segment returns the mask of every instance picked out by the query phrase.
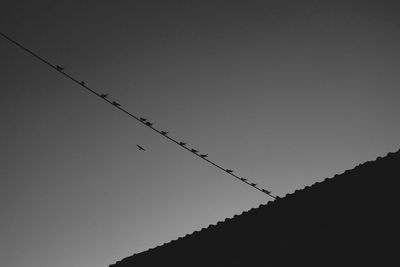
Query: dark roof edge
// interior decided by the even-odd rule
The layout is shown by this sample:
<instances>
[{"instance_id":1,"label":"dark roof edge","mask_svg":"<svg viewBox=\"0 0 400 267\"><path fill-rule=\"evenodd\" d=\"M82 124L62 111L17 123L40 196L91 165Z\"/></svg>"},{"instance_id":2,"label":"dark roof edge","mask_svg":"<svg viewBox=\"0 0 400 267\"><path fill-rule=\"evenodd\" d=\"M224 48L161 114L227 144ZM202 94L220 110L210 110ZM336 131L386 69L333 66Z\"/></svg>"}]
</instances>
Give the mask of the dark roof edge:
<instances>
[{"instance_id":1,"label":"dark roof edge","mask_svg":"<svg viewBox=\"0 0 400 267\"><path fill-rule=\"evenodd\" d=\"M169 245L173 243L181 240L185 238L189 238L190 237L212 229L217 226L219 226L239 217L242 217L252 212L261 208L262 207L272 205L286 198L292 197L297 194L306 189L310 189L310 188L322 183L326 182L328 180L334 179L337 177L357 169L368 164L370 164L383 159L391 156L397 153L400 153L400 149L394 152L389 152L383 157L379 156L374 160L367 161L359 164L354 167L354 168L346 170L339 174L334 175L333 177L327 178L321 181L316 182L310 186L306 186L302 189L296 189L293 193L289 193L282 197L277 196L277 199L270 201L265 204L261 204L257 207L252 208L239 214L234 215L216 223L217 224L212 224L200 230L192 232L191 234L187 234L178 238L157 246L141 252L136 253L121 260L116 262L115 264L109 265L111 266L115 265L123 261L138 255L147 253L164 246Z\"/></svg>"}]
</instances>

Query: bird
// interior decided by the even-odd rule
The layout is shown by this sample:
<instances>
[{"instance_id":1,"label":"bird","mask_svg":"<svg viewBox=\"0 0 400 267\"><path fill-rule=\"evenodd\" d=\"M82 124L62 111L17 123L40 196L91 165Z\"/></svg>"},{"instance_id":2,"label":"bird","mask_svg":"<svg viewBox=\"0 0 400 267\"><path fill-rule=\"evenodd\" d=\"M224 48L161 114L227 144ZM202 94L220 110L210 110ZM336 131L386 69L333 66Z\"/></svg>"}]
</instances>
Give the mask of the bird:
<instances>
[{"instance_id":1,"label":"bird","mask_svg":"<svg viewBox=\"0 0 400 267\"><path fill-rule=\"evenodd\" d=\"M112 104L117 107L118 107L122 106L118 103L114 101L113 100Z\"/></svg>"},{"instance_id":2,"label":"bird","mask_svg":"<svg viewBox=\"0 0 400 267\"><path fill-rule=\"evenodd\" d=\"M270 191L263 189L261 191L269 195L270 193L271 195L271 191Z\"/></svg>"},{"instance_id":3,"label":"bird","mask_svg":"<svg viewBox=\"0 0 400 267\"><path fill-rule=\"evenodd\" d=\"M247 182L247 179L245 178L238 178L244 182Z\"/></svg>"},{"instance_id":4,"label":"bird","mask_svg":"<svg viewBox=\"0 0 400 267\"><path fill-rule=\"evenodd\" d=\"M85 82L83 80L82 82L81 80L80 85L85 86Z\"/></svg>"},{"instance_id":5,"label":"bird","mask_svg":"<svg viewBox=\"0 0 400 267\"><path fill-rule=\"evenodd\" d=\"M234 170L227 169L225 170L226 172L231 174L233 171Z\"/></svg>"},{"instance_id":6,"label":"bird","mask_svg":"<svg viewBox=\"0 0 400 267\"><path fill-rule=\"evenodd\" d=\"M140 117L140 121L145 122L147 121L147 119L142 117Z\"/></svg>"},{"instance_id":7,"label":"bird","mask_svg":"<svg viewBox=\"0 0 400 267\"><path fill-rule=\"evenodd\" d=\"M100 94L100 97L104 98L104 99L108 97L108 94Z\"/></svg>"},{"instance_id":8,"label":"bird","mask_svg":"<svg viewBox=\"0 0 400 267\"><path fill-rule=\"evenodd\" d=\"M184 146L186 146L187 143L183 142L179 142L179 145Z\"/></svg>"},{"instance_id":9,"label":"bird","mask_svg":"<svg viewBox=\"0 0 400 267\"><path fill-rule=\"evenodd\" d=\"M251 186L256 187L258 185L255 183L250 183Z\"/></svg>"},{"instance_id":10,"label":"bird","mask_svg":"<svg viewBox=\"0 0 400 267\"><path fill-rule=\"evenodd\" d=\"M152 123L148 122L146 122L146 125L150 127L153 125Z\"/></svg>"},{"instance_id":11,"label":"bird","mask_svg":"<svg viewBox=\"0 0 400 267\"><path fill-rule=\"evenodd\" d=\"M137 144L136 146L137 146L139 150L146 151L143 147Z\"/></svg>"},{"instance_id":12,"label":"bird","mask_svg":"<svg viewBox=\"0 0 400 267\"><path fill-rule=\"evenodd\" d=\"M194 153L197 153L199 151L195 149L191 149L190 151Z\"/></svg>"},{"instance_id":13,"label":"bird","mask_svg":"<svg viewBox=\"0 0 400 267\"><path fill-rule=\"evenodd\" d=\"M59 71L63 71L64 69L65 68L58 65L56 65L56 69Z\"/></svg>"},{"instance_id":14,"label":"bird","mask_svg":"<svg viewBox=\"0 0 400 267\"><path fill-rule=\"evenodd\" d=\"M201 154L200 157L205 158L209 155L207 154Z\"/></svg>"},{"instance_id":15,"label":"bird","mask_svg":"<svg viewBox=\"0 0 400 267\"><path fill-rule=\"evenodd\" d=\"M167 135L168 133L169 132L163 131L159 132L163 135Z\"/></svg>"}]
</instances>

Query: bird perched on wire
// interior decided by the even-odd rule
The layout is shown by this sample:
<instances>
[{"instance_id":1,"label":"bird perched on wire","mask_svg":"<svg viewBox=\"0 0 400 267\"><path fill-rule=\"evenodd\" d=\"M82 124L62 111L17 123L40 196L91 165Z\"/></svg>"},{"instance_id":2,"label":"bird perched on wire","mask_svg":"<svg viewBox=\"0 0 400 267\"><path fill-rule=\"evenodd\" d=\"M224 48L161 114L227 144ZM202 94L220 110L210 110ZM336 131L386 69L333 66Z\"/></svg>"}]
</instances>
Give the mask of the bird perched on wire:
<instances>
[{"instance_id":1,"label":"bird perched on wire","mask_svg":"<svg viewBox=\"0 0 400 267\"><path fill-rule=\"evenodd\" d=\"M191 149L190 151L194 153L198 153L199 151L195 149Z\"/></svg>"},{"instance_id":2,"label":"bird perched on wire","mask_svg":"<svg viewBox=\"0 0 400 267\"><path fill-rule=\"evenodd\" d=\"M224 170L228 173L232 174L233 172L233 170L228 169Z\"/></svg>"},{"instance_id":3,"label":"bird perched on wire","mask_svg":"<svg viewBox=\"0 0 400 267\"><path fill-rule=\"evenodd\" d=\"M152 123L148 122L146 122L146 125L150 127L153 125Z\"/></svg>"},{"instance_id":4,"label":"bird perched on wire","mask_svg":"<svg viewBox=\"0 0 400 267\"><path fill-rule=\"evenodd\" d=\"M59 71L63 71L64 69L65 68L58 65L56 65L56 69Z\"/></svg>"},{"instance_id":5,"label":"bird perched on wire","mask_svg":"<svg viewBox=\"0 0 400 267\"><path fill-rule=\"evenodd\" d=\"M188 144L184 142L179 142L179 145L184 146L186 146Z\"/></svg>"},{"instance_id":6,"label":"bird perched on wire","mask_svg":"<svg viewBox=\"0 0 400 267\"><path fill-rule=\"evenodd\" d=\"M81 80L80 85L85 86L85 82L83 80L82 82Z\"/></svg>"},{"instance_id":7,"label":"bird perched on wire","mask_svg":"<svg viewBox=\"0 0 400 267\"><path fill-rule=\"evenodd\" d=\"M247 179L245 178L238 178L244 182L247 182Z\"/></svg>"},{"instance_id":8,"label":"bird perched on wire","mask_svg":"<svg viewBox=\"0 0 400 267\"><path fill-rule=\"evenodd\" d=\"M100 98L101 97L104 99L108 97L108 94L100 94Z\"/></svg>"},{"instance_id":9,"label":"bird perched on wire","mask_svg":"<svg viewBox=\"0 0 400 267\"><path fill-rule=\"evenodd\" d=\"M255 183L250 183L251 186L256 187L258 185Z\"/></svg>"},{"instance_id":10,"label":"bird perched on wire","mask_svg":"<svg viewBox=\"0 0 400 267\"><path fill-rule=\"evenodd\" d=\"M161 131L160 133L165 136L169 133L165 131Z\"/></svg>"},{"instance_id":11,"label":"bird perched on wire","mask_svg":"<svg viewBox=\"0 0 400 267\"><path fill-rule=\"evenodd\" d=\"M271 191L270 191L263 189L261 191L269 195L271 194Z\"/></svg>"},{"instance_id":12,"label":"bird perched on wire","mask_svg":"<svg viewBox=\"0 0 400 267\"><path fill-rule=\"evenodd\" d=\"M112 104L117 107L120 107L121 105L115 101L113 101Z\"/></svg>"},{"instance_id":13,"label":"bird perched on wire","mask_svg":"<svg viewBox=\"0 0 400 267\"><path fill-rule=\"evenodd\" d=\"M135 145L138 147L139 151L142 150L142 151L146 151L143 147L137 144Z\"/></svg>"},{"instance_id":14,"label":"bird perched on wire","mask_svg":"<svg viewBox=\"0 0 400 267\"><path fill-rule=\"evenodd\" d=\"M140 121L145 122L147 121L147 119L142 117L140 117Z\"/></svg>"},{"instance_id":15,"label":"bird perched on wire","mask_svg":"<svg viewBox=\"0 0 400 267\"><path fill-rule=\"evenodd\" d=\"M205 158L209 155L207 154L201 154L200 156L201 158Z\"/></svg>"}]
</instances>

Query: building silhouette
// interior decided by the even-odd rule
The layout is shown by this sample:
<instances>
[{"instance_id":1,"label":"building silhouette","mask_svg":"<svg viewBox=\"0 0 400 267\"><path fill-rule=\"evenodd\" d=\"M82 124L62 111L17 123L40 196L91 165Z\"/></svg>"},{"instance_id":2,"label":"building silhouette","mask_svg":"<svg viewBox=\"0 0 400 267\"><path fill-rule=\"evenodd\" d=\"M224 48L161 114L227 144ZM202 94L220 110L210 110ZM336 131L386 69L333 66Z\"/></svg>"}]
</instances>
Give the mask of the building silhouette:
<instances>
[{"instance_id":1,"label":"building silhouette","mask_svg":"<svg viewBox=\"0 0 400 267\"><path fill-rule=\"evenodd\" d=\"M216 224L173 241L126 258L109 266L112 267L166 266L320 266L391 266L400 260L397 255L399 239L398 230L400 226L398 217L399 211L400 150L381 158L361 164L353 169L287 195Z\"/></svg>"}]
</instances>

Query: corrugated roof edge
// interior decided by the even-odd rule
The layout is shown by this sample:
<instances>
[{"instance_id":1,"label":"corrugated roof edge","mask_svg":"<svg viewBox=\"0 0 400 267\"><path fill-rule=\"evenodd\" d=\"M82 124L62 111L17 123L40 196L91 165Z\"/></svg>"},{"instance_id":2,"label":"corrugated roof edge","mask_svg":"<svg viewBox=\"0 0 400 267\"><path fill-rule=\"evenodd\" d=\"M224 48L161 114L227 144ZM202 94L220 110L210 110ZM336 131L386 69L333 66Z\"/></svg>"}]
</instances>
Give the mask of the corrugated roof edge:
<instances>
[{"instance_id":1,"label":"corrugated roof edge","mask_svg":"<svg viewBox=\"0 0 400 267\"><path fill-rule=\"evenodd\" d=\"M272 204L275 204L280 201L294 196L306 190L312 189L314 187L320 184L331 181L335 179L340 176L364 166L389 157L397 153L400 153L400 149L396 151L387 153L384 157L379 156L374 160L364 162L357 165L354 168L346 170L339 174L334 175L333 177L327 178L321 181L318 181L313 184L309 186L306 186L302 189L298 189L291 193L289 193L282 197L277 197L277 199L270 201L265 204L261 204L257 207L252 208L239 214L234 215L223 220L224 221L219 221L215 224L212 224L198 231L194 231L194 232L170 241L170 242L165 243L149 249L132 255L125 258L109 266L112 266L138 255L148 253L154 250L174 243L183 239L189 238L195 235L211 230L217 226L231 222L235 219L235 220L245 216L253 212L258 210L262 207L268 206Z\"/></svg>"}]
</instances>

